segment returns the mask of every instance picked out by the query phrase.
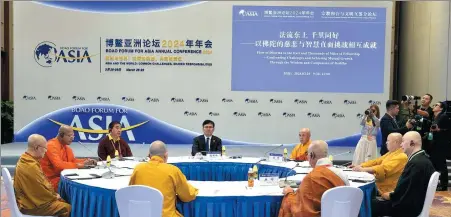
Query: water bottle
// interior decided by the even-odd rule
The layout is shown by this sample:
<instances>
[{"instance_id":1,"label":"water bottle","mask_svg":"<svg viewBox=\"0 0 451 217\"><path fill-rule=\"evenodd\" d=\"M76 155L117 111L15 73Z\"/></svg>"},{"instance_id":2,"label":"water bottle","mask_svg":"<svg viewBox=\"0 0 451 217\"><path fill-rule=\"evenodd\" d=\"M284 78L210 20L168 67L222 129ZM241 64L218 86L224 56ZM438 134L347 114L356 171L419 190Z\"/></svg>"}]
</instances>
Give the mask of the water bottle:
<instances>
[{"instance_id":1,"label":"water bottle","mask_svg":"<svg viewBox=\"0 0 451 217\"><path fill-rule=\"evenodd\" d=\"M108 154L106 161L107 168L108 167L112 166L111 165L111 158Z\"/></svg>"},{"instance_id":2,"label":"water bottle","mask_svg":"<svg viewBox=\"0 0 451 217\"><path fill-rule=\"evenodd\" d=\"M253 167L253 171L254 179L256 179L257 181L258 177L258 169L257 165L254 165Z\"/></svg>"},{"instance_id":3,"label":"water bottle","mask_svg":"<svg viewBox=\"0 0 451 217\"><path fill-rule=\"evenodd\" d=\"M222 146L222 156L225 157L226 155L226 147L224 146Z\"/></svg>"},{"instance_id":4,"label":"water bottle","mask_svg":"<svg viewBox=\"0 0 451 217\"><path fill-rule=\"evenodd\" d=\"M249 168L248 173L248 188L252 188L254 187L254 183L253 170L252 168Z\"/></svg>"},{"instance_id":5,"label":"water bottle","mask_svg":"<svg viewBox=\"0 0 451 217\"><path fill-rule=\"evenodd\" d=\"M287 148L284 148L284 156L283 154L284 161L285 163L288 159L288 155Z\"/></svg>"},{"instance_id":6,"label":"water bottle","mask_svg":"<svg viewBox=\"0 0 451 217\"><path fill-rule=\"evenodd\" d=\"M115 150L115 156L114 161L120 160L119 159L119 154L118 150Z\"/></svg>"}]
</instances>

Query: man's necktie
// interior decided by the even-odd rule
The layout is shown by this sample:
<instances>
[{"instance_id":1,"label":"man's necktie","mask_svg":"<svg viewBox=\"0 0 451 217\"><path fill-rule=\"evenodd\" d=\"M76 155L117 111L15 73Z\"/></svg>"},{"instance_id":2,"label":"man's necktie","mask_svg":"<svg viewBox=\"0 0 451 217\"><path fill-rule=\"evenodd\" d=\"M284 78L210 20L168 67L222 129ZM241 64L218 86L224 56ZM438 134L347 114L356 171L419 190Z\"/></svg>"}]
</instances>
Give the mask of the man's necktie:
<instances>
[{"instance_id":1,"label":"man's necktie","mask_svg":"<svg viewBox=\"0 0 451 217\"><path fill-rule=\"evenodd\" d=\"M395 118L393 118L393 120L395 124L396 128L400 128L399 127Z\"/></svg>"},{"instance_id":2,"label":"man's necktie","mask_svg":"<svg viewBox=\"0 0 451 217\"><path fill-rule=\"evenodd\" d=\"M207 148L207 152L209 152L210 151L209 138L207 138L206 143Z\"/></svg>"}]
</instances>

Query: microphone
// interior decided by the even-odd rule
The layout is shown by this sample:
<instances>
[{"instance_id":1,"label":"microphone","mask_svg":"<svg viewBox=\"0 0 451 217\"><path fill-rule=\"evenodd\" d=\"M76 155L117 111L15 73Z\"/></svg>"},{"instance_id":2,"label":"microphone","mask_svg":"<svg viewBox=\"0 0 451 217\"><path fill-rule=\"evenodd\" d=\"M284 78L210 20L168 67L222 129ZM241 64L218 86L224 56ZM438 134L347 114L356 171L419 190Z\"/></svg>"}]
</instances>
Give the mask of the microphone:
<instances>
[{"instance_id":1,"label":"microphone","mask_svg":"<svg viewBox=\"0 0 451 217\"><path fill-rule=\"evenodd\" d=\"M137 161L142 162L146 162L146 160L148 156L144 156L143 158L139 158L139 160ZM142 147L137 147L138 151L139 150L143 147L147 147L148 148L148 146L146 146L145 142L143 142L142 145ZM136 152L134 151L132 152L138 153L141 151ZM148 150L146 151L148 154ZM141 144L138 145L141 146ZM135 156L134 153L133 156ZM138 157L134 158L137 159L137 158Z\"/></svg>"},{"instance_id":2,"label":"microphone","mask_svg":"<svg viewBox=\"0 0 451 217\"><path fill-rule=\"evenodd\" d=\"M347 152L340 153L332 155L330 156L334 157L342 155L351 153L351 151L347 151Z\"/></svg>"},{"instance_id":3,"label":"microphone","mask_svg":"<svg viewBox=\"0 0 451 217\"><path fill-rule=\"evenodd\" d=\"M110 169L111 168L107 166L105 162L102 161L102 159L100 159L100 162L104 165L102 166L106 167L109 171L106 172L101 175L101 177L107 179L111 179L115 177L115 176L114 172ZM78 141L78 143L92 153L94 153L93 151L89 149L89 148L80 141ZM94 175L94 174L92 175L97 177L99 175Z\"/></svg>"},{"instance_id":4,"label":"microphone","mask_svg":"<svg viewBox=\"0 0 451 217\"><path fill-rule=\"evenodd\" d=\"M347 166L352 163L352 162L353 161L349 162L339 165L334 165L335 168L338 168L343 170L344 171L352 171L352 168L348 168Z\"/></svg>"},{"instance_id":5,"label":"microphone","mask_svg":"<svg viewBox=\"0 0 451 217\"><path fill-rule=\"evenodd\" d=\"M353 161L349 162L339 165L342 166L346 166L352 163L352 162Z\"/></svg>"},{"instance_id":6,"label":"microphone","mask_svg":"<svg viewBox=\"0 0 451 217\"><path fill-rule=\"evenodd\" d=\"M77 142L84 147L86 149L93 154L95 154L95 152L94 152L85 145L80 141Z\"/></svg>"},{"instance_id":7,"label":"microphone","mask_svg":"<svg viewBox=\"0 0 451 217\"><path fill-rule=\"evenodd\" d=\"M296 167L300 164L296 162L295 166L290 169L290 171L296 168ZM287 183L287 181L288 175L287 175L284 182Z\"/></svg>"},{"instance_id":8,"label":"microphone","mask_svg":"<svg viewBox=\"0 0 451 217\"><path fill-rule=\"evenodd\" d=\"M287 180L288 176L288 174L283 181L281 180L279 180L279 187L284 188L282 187L289 186L292 188L298 188L300 184L300 181L292 180ZM292 170L297 167L299 163L295 163L297 164L289 170Z\"/></svg>"},{"instance_id":9,"label":"microphone","mask_svg":"<svg viewBox=\"0 0 451 217\"><path fill-rule=\"evenodd\" d=\"M268 154L272 151L273 151L285 145L283 144L281 144L277 146L276 147L271 149L268 151L264 153L264 157L262 158L265 158L267 155ZM266 159L263 159L263 161L266 160Z\"/></svg>"}]
</instances>

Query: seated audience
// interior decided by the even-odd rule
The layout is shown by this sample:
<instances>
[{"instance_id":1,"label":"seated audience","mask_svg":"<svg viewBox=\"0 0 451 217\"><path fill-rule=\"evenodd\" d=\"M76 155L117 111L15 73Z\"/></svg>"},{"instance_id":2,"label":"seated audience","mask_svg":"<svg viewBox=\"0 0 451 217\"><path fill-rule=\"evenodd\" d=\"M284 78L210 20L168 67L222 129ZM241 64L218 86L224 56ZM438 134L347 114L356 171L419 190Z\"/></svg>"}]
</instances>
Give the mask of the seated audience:
<instances>
[{"instance_id":1,"label":"seated audience","mask_svg":"<svg viewBox=\"0 0 451 217\"><path fill-rule=\"evenodd\" d=\"M389 152L382 156L374 160L368 161L354 167L352 165L354 171L365 172L371 173L375 176L376 180L376 184L378 192L381 195L387 192L392 192L395 188L397 184L399 178L407 162L407 157L402 148L401 147L402 139L402 135L399 133L390 133L387 139L387 147Z\"/></svg>"},{"instance_id":2,"label":"seated audience","mask_svg":"<svg viewBox=\"0 0 451 217\"><path fill-rule=\"evenodd\" d=\"M60 178L60 173L65 169L70 169L83 168L87 167L91 165L93 166L97 164L97 161L92 159L76 159L72 150L70 146L73 141L74 137L74 131L70 126L64 125L60 127L57 137L52 139L48 141L47 151L43 157L40 162L42 169L47 178L53 186L55 191L58 191L58 186Z\"/></svg>"},{"instance_id":3,"label":"seated audience","mask_svg":"<svg viewBox=\"0 0 451 217\"><path fill-rule=\"evenodd\" d=\"M398 183L394 191L382 194L382 199L373 199L372 204L373 217L380 216L418 216L421 212L423 207L430 178L435 171L433 166L425 152L422 148L422 139L419 133L415 131L410 131L403 136L402 143L402 148L404 152L408 157L408 161L398 181Z\"/></svg>"},{"instance_id":4,"label":"seated audience","mask_svg":"<svg viewBox=\"0 0 451 217\"><path fill-rule=\"evenodd\" d=\"M293 149L291 153L290 158L292 160L299 161L303 161L307 160L307 153L309 146L311 142L310 138L311 136L310 129L306 128L302 128L299 132L299 136L300 144L296 145Z\"/></svg>"},{"instance_id":5,"label":"seated audience","mask_svg":"<svg viewBox=\"0 0 451 217\"><path fill-rule=\"evenodd\" d=\"M177 198L184 202L189 202L195 199L198 193L198 190L189 184L185 176L180 169L175 166L166 163L168 159L168 152L165 144L160 141L155 141L150 145L149 154L150 159L148 163L142 163L136 166L130 179L129 185L143 185L152 187L157 189L162 193L164 198L163 205L163 211L162 216L182 216L176 209L176 202Z\"/></svg>"},{"instance_id":6,"label":"seated audience","mask_svg":"<svg viewBox=\"0 0 451 217\"><path fill-rule=\"evenodd\" d=\"M334 167L328 157L328 144L324 141L313 141L308 150L308 160L310 164L314 169L308 174L303 179L300 186L296 192L293 192L293 189L289 187L285 187L283 191L284 196L279 213L279 217L300 217L321 216L321 198L324 192L332 188L339 186L349 186L349 182L346 175L339 169Z\"/></svg>"},{"instance_id":7,"label":"seated audience","mask_svg":"<svg viewBox=\"0 0 451 217\"><path fill-rule=\"evenodd\" d=\"M213 121L209 120L205 120L202 125L203 127L203 135L201 135L193 139L192 152L192 156L196 155L196 153L201 152L205 156L207 152L222 152L222 140L219 138L213 135L215 124Z\"/></svg>"},{"instance_id":8,"label":"seated audience","mask_svg":"<svg viewBox=\"0 0 451 217\"><path fill-rule=\"evenodd\" d=\"M101 160L106 160L108 155L113 159L115 157L117 151L118 153L119 158L125 157L129 157L133 156L132 152L130 148L130 147L125 140L120 137L121 133L121 126L120 122L116 121L112 121L109 125L108 128L109 130L109 134L100 141L98 147L98 155Z\"/></svg>"},{"instance_id":9,"label":"seated audience","mask_svg":"<svg viewBox=\"0 0 451 217\"><path fill-rule=\"evenodd\" d=\"M20 212L27 215L49 216L70 217L71 206L62 199L54 190L52 184L48 181L43 172L40 165L39 160L43 158L47 150L47 141L42 135L34 134L28 137L28 150L20 157L16 167L14 178L14 188L16 200Z\"/></svg>"}]
</instances>

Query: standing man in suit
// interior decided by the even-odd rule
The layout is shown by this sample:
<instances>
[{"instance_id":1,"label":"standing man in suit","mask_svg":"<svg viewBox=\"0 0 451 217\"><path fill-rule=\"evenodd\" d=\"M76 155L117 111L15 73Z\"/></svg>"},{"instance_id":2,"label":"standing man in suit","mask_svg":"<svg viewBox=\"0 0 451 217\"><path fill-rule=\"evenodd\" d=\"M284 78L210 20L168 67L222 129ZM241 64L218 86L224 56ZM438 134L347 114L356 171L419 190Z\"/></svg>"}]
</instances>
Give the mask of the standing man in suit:
<instances>
[{"instance_id":1,"label":"standing man in suit","mask_svg":"<svg viewBox=\"0 0 451 217\"><path fill-rule=\"evenodd\" d=\"M425 152L422 148L422 140L420 134L414 130L405 134L402 139L402 148L404 152L408 157L407 163L398 181L396 188L391 192L386 192L382 194L382 199L372 199L372 216L376 217L379 216L417 216L421 213L426 196L426 194L430 178L435 171L434 167Z\"/></svg>"},{"instance_id":2,"label":"standing man in suit","mask_svg":"<svg viewBox=\"0 0 451 217\"><path fill-rule=\"evenodd\" d=\"M197 137L193 139L192 153L192 156L199 152L204 152L201 154L206 155L206 152L211 152L209 151L216 152L221 152L222 150L222 140L219 138L213 135L215 124L213 121L209 120L205 120L202 125L203 127L203 132L204 134Z\"/></svg>"},{"instance_id":3,"label":"standing man in suit","mask_svg":"<svg viewBox=\"0 0 451 217\"><path fill-rule=\"evenodd\" d=\"M380 123L381 130L382 136L382 142L380 152L381 156L382 156L388 152L387 146L386 144L388 135L392 133L399 133L404 134L410 130L412 128L413 128L412 124L408 121L406 122L405 127L400 128L395 118L398 115L399 111L399 102L395 100L388 100L386 103L386 114L381 118Z\"/></svg>"}]
</instances>

